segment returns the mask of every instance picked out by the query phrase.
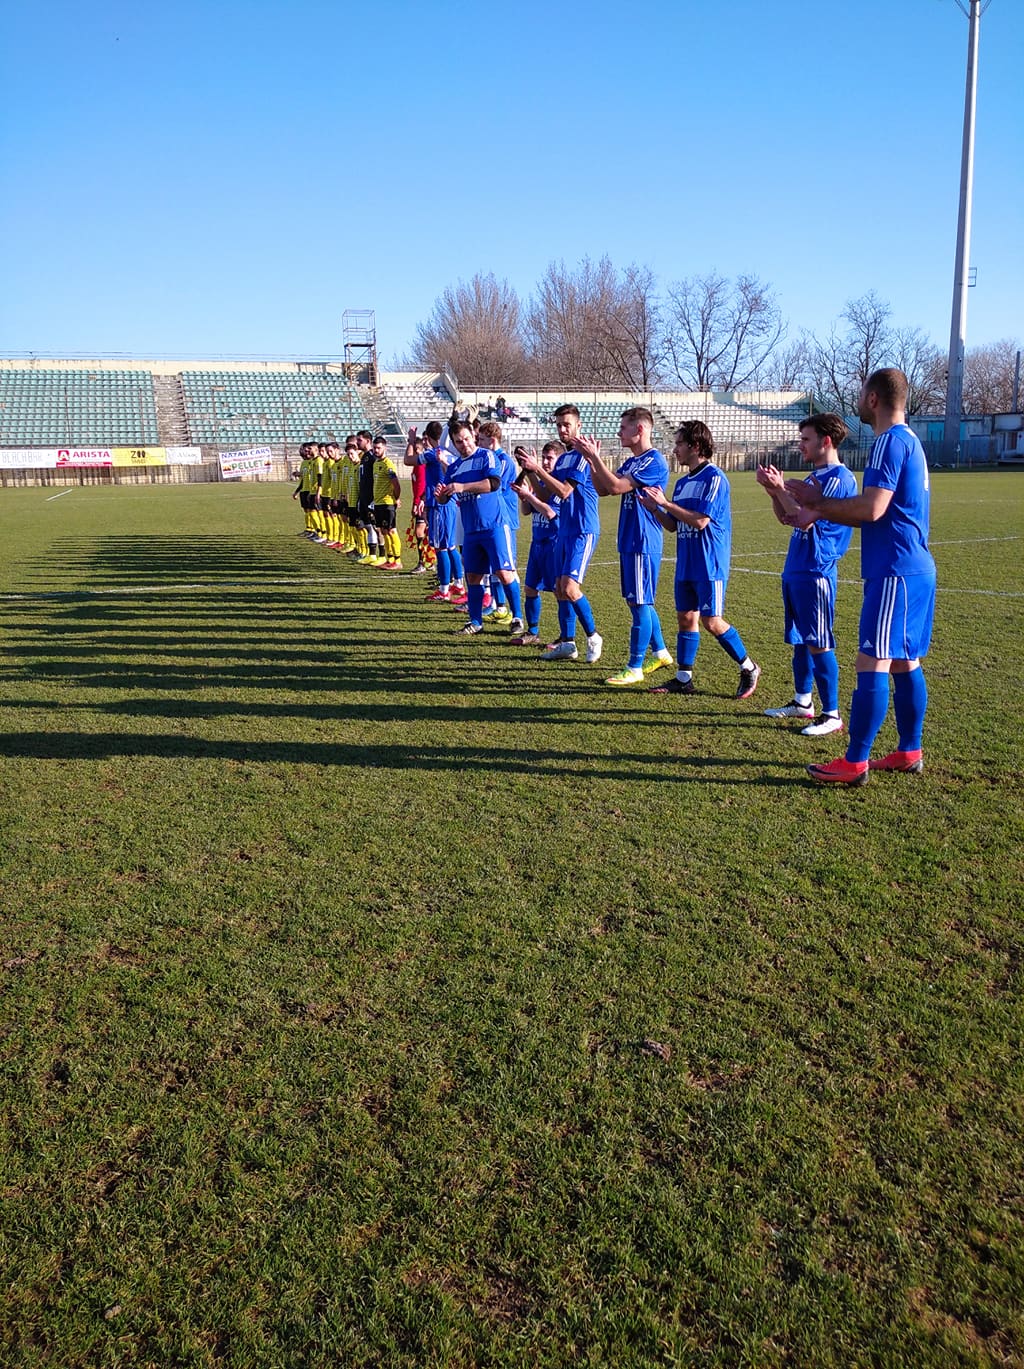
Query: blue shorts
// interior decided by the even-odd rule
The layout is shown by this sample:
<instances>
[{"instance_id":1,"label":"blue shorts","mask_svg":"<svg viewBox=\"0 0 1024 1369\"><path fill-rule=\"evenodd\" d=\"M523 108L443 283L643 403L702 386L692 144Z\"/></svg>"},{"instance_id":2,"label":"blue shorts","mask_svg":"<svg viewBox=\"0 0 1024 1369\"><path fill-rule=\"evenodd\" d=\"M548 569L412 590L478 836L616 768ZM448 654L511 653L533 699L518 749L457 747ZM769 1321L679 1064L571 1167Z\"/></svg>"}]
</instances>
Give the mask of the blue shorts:
<instances>
[{"instance_id":1,"label":"blue shorts","mask_svg":"<svg viewBox=\"0 0 1024 1369\"><path fill-rule=\"evenodd\" d=\"M556 576L555 558L556 538L548 538L542 541L531 543L525 575L525 585L540 591L554 592Z\"/></svg>"},{"instance_id":2,"label":"blue shorts","mask_svg":"<svg viewBox=\"0 0 1024 1369\"><path fill-rule=\"evenodd\" d=\"M455 500L447 503L431 506L428 511L430 544L436 549L449 549L458 544L455 539L456 527L456 509Z\"/></svg>"},{"instance_id":3,"label":"blue shorts","mask_svg":"<svg viewBox=\"0 0 1024 1369\"><path fill-rule=\"evenodd\" d=\"M864 598L860 622L859 651L876 659L912 660L926 655L930 645L935 605L936 579L932 573L903 577L897 576L866 580L864 584Z\"/></svg>"},{"instance_id":4,"label":"blue shorts","mask_svg":"<svg viewBox=\"0 0 1024 1369\"><path fill-rule=\"evenodd\" d=\"M703 580L695 581L676 579L675 584L675 606L677 612L691 612L696 611L703 617L722 616L724 612L725 594L727 581L723 579L710 581Z\"/></svg>"},{"instance_id":5,"label":"blue shorts","mask_svg":"<svg viewBox=\"0 0 1024 1369\"><path fill-rule=\"evenodd\" d=\"M651 605L655 603L660 565L660 557L656 558L640 553L622 553L620 563L620 583L622 596L627 603L638 605Z\"/></svg>"},{"instance_id":6,"label":"blue shorts","mask_svg":"<svg viewBox=\"0 0 1024 1369\"><path fill-rule=\"evenodd\" d=\"M463 547L463 559L465 571L469 574L486 574L501 571L516 571L516 545L514 532L508 524L499 523L493 528L466 535Z\"/></svg>"},{"instance_id":7,"label":"blue shorts","mask_svg":"<svg viewBox=\"0 0 1024 1369\"><path fill-rule=\"evenodd\" d=\"M835 649L835 640L833 631L836 588L835 572L831 575L814 575L782 576L782 593L785 615L784 641L791 646L802 645L827 650Z\"/></svg>"},{"instance_id":8,"label":"blue shorts","mask_svg":"<svg viewBox=\"0 0 1024 1369\"><path fill-rule=\"evenodd\" d=\"M557 577L567 576L580 585L583 581L589 564L597 545L598 538L597 534L589 533L583 535L557 539L554 563Z\"/></svg>"}]
</instances>

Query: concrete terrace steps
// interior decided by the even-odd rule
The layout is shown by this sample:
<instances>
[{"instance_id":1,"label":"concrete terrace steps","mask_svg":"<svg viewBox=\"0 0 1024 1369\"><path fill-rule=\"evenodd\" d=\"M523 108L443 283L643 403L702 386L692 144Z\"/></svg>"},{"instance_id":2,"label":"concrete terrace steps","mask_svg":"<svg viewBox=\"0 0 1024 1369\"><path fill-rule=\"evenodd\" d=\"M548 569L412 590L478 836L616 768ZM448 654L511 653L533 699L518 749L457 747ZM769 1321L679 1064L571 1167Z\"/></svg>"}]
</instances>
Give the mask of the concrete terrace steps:
<instances>
[{"instance_id":1,"label":"concrete terrace steps","mask_svg":"<svg viewBox=\"0 0 1024 1369\"><path fill-rule=\"evenodd\" d=\"M161 446L188 446L190 441L183 394L179 377L175 375L161 375L153 374L153 384L158 430Z\"/></svg>"}]
</instances>

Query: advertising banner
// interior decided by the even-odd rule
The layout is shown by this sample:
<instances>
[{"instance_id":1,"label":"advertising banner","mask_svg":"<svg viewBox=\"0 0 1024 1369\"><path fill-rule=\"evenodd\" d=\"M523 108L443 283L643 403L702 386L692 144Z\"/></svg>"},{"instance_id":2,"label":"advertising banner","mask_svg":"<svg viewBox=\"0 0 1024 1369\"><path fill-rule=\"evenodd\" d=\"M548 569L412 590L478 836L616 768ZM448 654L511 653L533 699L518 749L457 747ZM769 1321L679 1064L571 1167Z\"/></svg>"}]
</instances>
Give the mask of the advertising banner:
<instances>
[{"instance_id":1,"label":"advertising banner","mask_svg":"<svg viewBox=\"0 0 1024 1369\"><path fill-rule=\"evenodd\" d=\"M108 467L114 465L113 450L109 448L90 448L86 449L60 448L57 452L56 467Z\"/></svg>"},{"instance_id":2,"label":"advertising banner","mask_svg":"<svg viewBox=\"0 0 1024 1369\"><path fill-rule=\"evenodd\" d=\"M8 448L0 450L0 469L53 469L57 463L57 449L34 449Z\"/></svg>"},{"instance_id":3,"label":"advertising banner","mask_svg":"<svg viewBox=\"0 0 1024 1369\"><path fill-rule=\"evenodd\" d=\"M182 447L139 446L103 448L0 448L0 469L27 469L137 467L158 467L170 464L201 464L201 449L197 447Z\"/></svg>"},{"instance_id":4,"label":"advertising banner","mask_svg":"<svg viewBox=\"0 0 1024 1369\"><path fill-rule=\"evenodd\" d=\"M134 447L130 448L113 448L113 465L117 467L144 467L165 466L167 462L166 452L163 447Z\"/></svg>"},{"instance_id":5,"label":"advertising banner","mask_svg":"<svg viewBox=\"0 0 1024 1369\"><path fill-rule=\"evenodd\" d=\"M271 447L257 447L231 452L218 452L222 479L237 479L254 476L272 474L273 467Z\"/></svg>"}]
</instances>

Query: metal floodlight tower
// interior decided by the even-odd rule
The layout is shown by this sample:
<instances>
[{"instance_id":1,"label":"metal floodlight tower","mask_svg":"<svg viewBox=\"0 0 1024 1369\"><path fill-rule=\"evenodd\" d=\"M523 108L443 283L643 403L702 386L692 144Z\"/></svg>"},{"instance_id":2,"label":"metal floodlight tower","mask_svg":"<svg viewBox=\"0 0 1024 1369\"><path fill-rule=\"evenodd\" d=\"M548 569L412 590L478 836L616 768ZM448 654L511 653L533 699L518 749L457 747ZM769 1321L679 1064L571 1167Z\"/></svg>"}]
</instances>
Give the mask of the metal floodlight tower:
<instances>
[{"instance_id":1,"label":"metal floodlight tower","mask_svg":"<svg viewBox=\"0 0 1024 1369\"><path fill-rule=\"evenodd\" d=\"M957 0L957 4L969 19L969 28L958 223L947 377L944 435L944 446L948 455L959 449L966 337L967 292L969 285L969 257L973 185L978 43L980 18L992 0Z\"/></svg>"}]
</instances>

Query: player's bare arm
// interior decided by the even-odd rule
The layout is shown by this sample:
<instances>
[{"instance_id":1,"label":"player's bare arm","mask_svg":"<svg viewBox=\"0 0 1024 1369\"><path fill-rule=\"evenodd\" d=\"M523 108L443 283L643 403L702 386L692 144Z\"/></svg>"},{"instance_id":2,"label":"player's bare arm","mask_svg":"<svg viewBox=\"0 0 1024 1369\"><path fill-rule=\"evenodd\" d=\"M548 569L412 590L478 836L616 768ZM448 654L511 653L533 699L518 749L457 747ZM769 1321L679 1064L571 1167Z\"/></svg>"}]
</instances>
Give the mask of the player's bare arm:
<instances>
[{"instance_id":1,"label":"player's bare arm","mask_svg":"<svg viewBox=\"0 0 1024 1369\"><path fill-rule=\"evenodd\" d=\"M821 518L847 526L859 527L866 523L872 523L883 517L892 500L893 491L874 486L847 498L825 498L818 480L805 481L789 480L786 484L786 489L800 508L812 510Z\"/></svg>"},{"instance_id":2,"label":"player's bare arm","mask_svg":"<svg viewBox=\"0 0 1024 1369\"><path fill-rule=\"evenodd\" d=\"M414 426L409 428L407 436L407 444L403 463L407 466L415 466L417 463L415 449L415 444L417 437L417 428Z\"/></svg>"},{"instance_id":3,"label":"player's bare arm","mask_svg":"<svg viewBox=\"0 0 1024 1369\"><path fill-rule=\"evenodd\" d=\"M660 487L642 487L640 497L645 506L657 516L667 530L674 531L677 524L683 523L700 531L712 520L706 515L700 514L684 509L668 500Z\"/></svg>"},{"instance_id":4,"label":"player's bare arm","mask_svg":"<svg viewBox=\"0 0 1024 1369\"><path fill-rule=\"evenodd\" d=\"M784 474L770 463L758 467L755 474L757 482L768 494L772 501L773 513L777 520L784 525L809 527L810 522L797 524L795 520L801 515L800 508L787 492ZM819 516L812 515L811 522Z\"/></svg>"},{"instance_id":5,"label":"player's bare arm","mask_svg":"<svg viewBox=\"0 0 1024 1369\"><path fill-rule=\"evenodd\" d=\"M626 477L619 476L609 470L602 460L600 454L601 444L599 440L587 438L581 434L574 441L575 448L587 460L592 472L593 483L599 494L603 496L628 493L637 487L634 481Z\"/></svg>"},{"instance_id":6,"label":"player's bare arm","mask_svg":"<svg viewBox=\"0 0 1024 1369\"><path fill-rule=\"evenodd\" d=\"M519 456L520 466L530 474L531 478L540 482L560 498L564 500L571 497L574 487L570 482L563 482L557 479L549 472L544 469L537 457L535 449L531 448L527 454Z\"/></svg>"}]
</instances>

